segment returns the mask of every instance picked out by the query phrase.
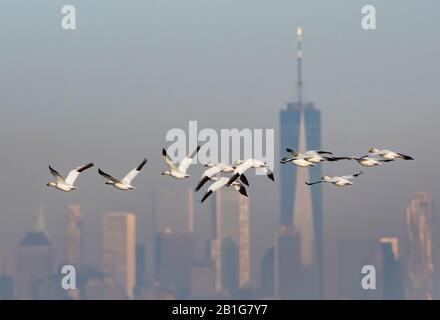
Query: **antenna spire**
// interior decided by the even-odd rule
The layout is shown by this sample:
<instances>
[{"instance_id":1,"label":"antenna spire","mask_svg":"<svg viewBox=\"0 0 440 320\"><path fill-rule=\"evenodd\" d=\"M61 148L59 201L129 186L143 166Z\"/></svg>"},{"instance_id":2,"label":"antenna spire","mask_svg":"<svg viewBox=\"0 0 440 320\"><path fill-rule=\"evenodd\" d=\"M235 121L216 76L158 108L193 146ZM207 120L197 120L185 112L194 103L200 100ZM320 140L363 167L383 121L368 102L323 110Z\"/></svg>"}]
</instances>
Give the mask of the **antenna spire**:
<instances>
[{"instance_id":1,"label":"antenna spire","mask_svg":"<svg viewBox=\"0 0 440 320\"><path fill-rule=\"evenodd\" d=\"M303 28L299 26L297 28L297 85L298 103L302 109L303 102L302 91L303 82L302 81L302 56L303 58L302 48Z\"/></svg>"}]
</instances>

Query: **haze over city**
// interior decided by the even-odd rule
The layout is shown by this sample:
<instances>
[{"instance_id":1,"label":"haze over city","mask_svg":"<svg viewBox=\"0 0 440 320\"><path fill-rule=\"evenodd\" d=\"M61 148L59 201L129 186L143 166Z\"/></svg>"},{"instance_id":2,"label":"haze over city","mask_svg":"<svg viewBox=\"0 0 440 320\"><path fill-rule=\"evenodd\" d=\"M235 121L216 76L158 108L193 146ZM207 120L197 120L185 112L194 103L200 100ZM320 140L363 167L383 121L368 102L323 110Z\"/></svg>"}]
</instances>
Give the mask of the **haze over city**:
<instances>
[{"instance_id":1,"label":"haze over city","mask_svg":"<svg viewBox=\"0 0 440 320\"><path fill-rule=\"evenodd\" d=\"M153 197L156 193L157 230L168 228L178 232L186 229L188 188L194 188L203 170L201 166L189 167L190 179L177 182L159 175L165 168L161 155L162 147L167 147L166 134L172 128L187 130L189 120L197 120L199 129L246 128L275 129L275 146L279 145L279 117L287 102L296 102L296 27L304 27L303 56L304 101L313 103L321 112L321 146L337 154L362 156L373 146L400 151L414 156L415 161L393 163L370 169L351 188L343 189L323 185L325 297L337 297L338 243L345 238L405 237L405 209L415 192L430 192L435 205L440 195L438 184L440 155L438 146L439 126L439 71L440 42L436 33L440 26L437 16L440 4L431 0L424 3L393 1L368 1L377 9L377 30L367 32L360 27L362 1L304 1L198 0L162 2L158 1L69 1L77 8L77 30L68 33L60 27L60 2L46 1L35 3L7 0L2 2L0 13L0 36L3 50L0 59L0 139L2 183L0 187L0 262L13 274L17 246L25 233L34 228L40 209L45 213L48 232L59 260L63 259L69 205L79 203L83 213L85 262L101 268L103 214L109 212L134 212L137 217L137 241L147 245L147 255L151 254ZM251 285L259 287L261 258L273 242L279 226L279 158L275 156L275 183L250 173ZM77 191L66 194L45 187L51 177L47 167L50 163L62 173L92 160L96 166L79 178ZM122 192L109 188L96 172L98 167L110 170L120 177L146 157L150 160L136 179L136 191ZM198 203L202 194L194 194L195 220L200 229L209 228L211 205ZM322 173L329 175L351 174L359 171L359 164L348 162L322 165ZM405 242L400 241L401 250L405 250Z\"/></svg>"}]
</instances>

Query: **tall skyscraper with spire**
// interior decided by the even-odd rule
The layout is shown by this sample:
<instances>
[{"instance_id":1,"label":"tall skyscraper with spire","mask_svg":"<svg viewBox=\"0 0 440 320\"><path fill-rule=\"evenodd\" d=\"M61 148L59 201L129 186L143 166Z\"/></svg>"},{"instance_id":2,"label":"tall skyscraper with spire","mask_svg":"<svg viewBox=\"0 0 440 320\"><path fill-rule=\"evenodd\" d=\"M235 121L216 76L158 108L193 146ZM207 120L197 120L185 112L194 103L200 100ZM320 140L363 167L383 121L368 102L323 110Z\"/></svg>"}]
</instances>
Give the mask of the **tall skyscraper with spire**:
<instances>
[{"instance_id":1,"label":"tall skyscraper with spire","mask_svg":"<svg viewBox=\"0 0 440 320\"><path fill-rule=\"evenodd\" d=\"M280 220L281 226L293 228L299 236L300 242L300 253L303 270L307 270L308 286L311 290L313 297L319 298L323 296L323 237L322 196L322 190L320 184L310 188L304 185L304 180L318 180L321 176L321 165L309 168L299 168L289 164L280 166ZM286 107L280 114L280 157L284 157L286 147L302 152L321 148L321 115L319 110L311 103L304 102L303 91L302 68L303 51L302 50L303 28L297 27L297 101L293 103L288 103Z\"/></svg>"}]
</instances>

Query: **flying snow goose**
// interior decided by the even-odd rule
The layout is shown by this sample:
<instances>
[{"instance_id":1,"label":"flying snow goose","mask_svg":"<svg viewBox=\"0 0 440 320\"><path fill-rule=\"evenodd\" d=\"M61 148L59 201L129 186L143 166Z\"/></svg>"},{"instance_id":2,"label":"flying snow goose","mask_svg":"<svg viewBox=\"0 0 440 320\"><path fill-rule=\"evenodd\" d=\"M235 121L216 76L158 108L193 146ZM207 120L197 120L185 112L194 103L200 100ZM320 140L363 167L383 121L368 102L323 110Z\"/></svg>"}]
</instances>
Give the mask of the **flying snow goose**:
<instances>
[{"instance_id":1,"label":"flying snow goose","mask_svg":"<svg viewBox=\"0 0 440 320\"><path fill-rule=\"evenodd\" d=\"M410 156L406 155L389 150L384 149L382 150L381 150L374 147L369 150L369 154L372 155L377 155L383 159L386 160L393 161L398 159L409 160L415 160Z\"/></svg>"},{"instance_id":2,"label":"flying snow goose","mask_svg":"<svg viewBox=\"0 0 440 320\"><path fill-rule=\"evenodd\" d=\"M204 195L201 201L202 204L211 194L227 184L230 178L226 177L212 177L211 179L215 181L215 182L210 185L207 192ZM248 196L246 190L246 188L239 182L235 181L231 183L235 190L236 190L242 195L247 197Z\"/></svg>"},{"instance_id":3,"label":"flying snow goose","mask_svg":"<svg viewBox=\"0 0 440 320\"><path fill-rule=\"evenodd\" d=\"M299 153L292 149L286 148L286 151L291 154L291 156L287 156L280 160L281 163L285 163L290 162L297 166L302 167L309 167L314 165L323 161L335 161L332 155L334 153L330 152L321 150L310 150L303 153ZM331 155L329 156L322 156L324 155Z\"/></svg>"},{"instance_id":4,"label":"flying snow goose","mask_svg":"<svg viewBox=\"0 0 440 320\"><path fill-rule=\"evenodd\" d=\"M233 173L235 169L235 168L227 164L223 163L216 164L208 163L204 165L209 168L204 172L198 184L195 189L195 193L196 192L209 180L213 180L211 179L217 174L221 172L226 173ZM247 179L244 174L240 176L240 178L241 182L247 186L249 186Z\"/></svg>"},{"instance_id":5,"label":"flying snow goose","mask_svg":"<svg viewBox=\"0 0 440 320\"><path fill-rule=\"evenodd\" d=\"M47 186L54 187L65 192L69 192L77 189L78 188L73 185L78 177L82 172L91 167L95 164L91 163L90 163L83 166L78 167L70 171L65 179L55 170L49 165L49 169L51 173L55 178L55 182L51 182L47 183Z\"/></svg>"},{"instance_id":6,"label":"flying snow goose","mask_svg":"<svg viewBox=\"0 0 440 320\"><path fill-rule=\"evenodd\" d=\"M366 155L365 156L359 157L351 156L353 157L334 157L331 159L329 159L329 161L348 160L353 160L357 161L360 165L367 167L371 167L381 165L383 161L384 162L388 162L393 160L388 160L382 159L379 157L371 155L372 156Z\"/></svg>"},{"instance_id":7,"label":"flying snow goose","mask_svg":"<svg viewBox=\"0 0 440 320\"><path fill-rule=\"evenodd\" d=\"M273 181L274 181L274 177L272 172L266 163L259 160L253 159L248 159L246 160L238 160L235 162L237 166L234 171L232 176L227 183L226 186L230 186L236 179L243 175L244 172L249 169L252 168L258 169L258 168L263 170L267 177Z\"/></svg>"},{"instance_id":8,"label":"flying snow goose","mask_svg":"<svg viewBox=\"0 0 440 320\"><path fill-rule=\"evenodd\" d=\"M118 179L104 172L99 168L98 170L99 174L109 180L104 183L110 185L111 185L118 189L123 190L131 190L135 189L135 187L131 185L131 182L139 173L148 160L144 159L136 168L132 170L121 180Z\"/></svg>"},{"instance_id":9,"label":"flying snow goose","mask_svg":"<svg viewBox=\"0 0 440 320\"><path fill-rule=\"evenodd\" d=\"M169 169L162 172L162 175L168 175L173 177L174 178L179 179L183 179L191 176L186 173L188 168L191 164L193 159L196 154L200 149L200 146L197 146L196 150L195 150L189 155L182 160L180 164L177 164L173 163L166 151L167 150L163 149L162 154L164 160L167 165L168 165Z\"/></svg>"},{"instance_id":10,"label":"flying snow goose","mask_svg":"<svg viewBox=\"0 0 440 320\"><path fill-rule=\"evenodd\" d=\"M342 176L336 176L332 177L326 176L321 177L321 180L315 182L311 182L311 183L306 181L304 182L308 185L312 185L325 182L328 182L340 187L351 185L353 184L350 180L364 173L365 172L359 171L361 172L352 175Z\"/></svg>"}]
</instances>

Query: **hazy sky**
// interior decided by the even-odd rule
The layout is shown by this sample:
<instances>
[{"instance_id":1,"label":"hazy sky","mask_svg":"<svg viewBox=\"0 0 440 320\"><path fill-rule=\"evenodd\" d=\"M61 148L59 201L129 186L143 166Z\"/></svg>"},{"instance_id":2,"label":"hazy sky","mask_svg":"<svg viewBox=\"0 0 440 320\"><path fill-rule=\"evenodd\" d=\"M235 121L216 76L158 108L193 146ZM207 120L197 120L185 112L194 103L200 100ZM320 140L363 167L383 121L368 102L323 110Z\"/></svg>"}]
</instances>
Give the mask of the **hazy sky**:
<instances>
[{"instance_id":1,"label":"hazy sky","mask_svg":"<svg viewBox=\"0 0 440 320\"><path fill-rule=\"evenodd\" d=\"M440 64L439 19L440 1L326 1L262 0L110 1L36 1L0 0L0 169L3 182L0 186L0 259L14 260L16 246L25 231L33 228L40 205L45 209L51 236L58 244L58 255L62 254L68 204L79 202L83 207L86 229L87 257L91 263L100 264L101 226L102 214L107 211L128 210L148 218L151 213L151 189L158 187L159 226L164 227L174 220L183 225L187 208L183 204L189 187L195 185L202 168L191 167L192 177L185 182L159 176L164 167L159 151L165 144L165 133L172 128L188 128L188 120L197 120L200 128L278 128L279 110L296 97L295 29L299 25L304 26L304 76L306 100L313 101L322 112L323 147L339 154L362 155L372 146L392 149L415 156L416 162L398 162L368 170L352 188L342 189L324 185L324 215L329 257L333 255L337 238L348 236L369 237L403 235L404 208L414 191L427 191L439 198L439 142ZM258 281L258 266L261 256L271 243L278 223L278 185L263 177L251 177L252 238L253 278ZM77 192L67 194L45 187L51 177L47 168L48 163L63 173L75 166L90 161L116 175L123 175L145 157L150 160L136 181L135 192L118 192L105 186L94 167L79 178ZM75 4L77 11L77 31L65 32L60 25L62 4ZM361 6L372 3L377 9L377 28L374 32L361 30ZM342 162L323 166L324 174L350 174L360 169L356 163ZM208 215L208 206L196 204L197 216ZM331 285L333 262L328 260L328 271ZM181 201L170 201L176 195Z\"/></svg>"}]
</instances>

